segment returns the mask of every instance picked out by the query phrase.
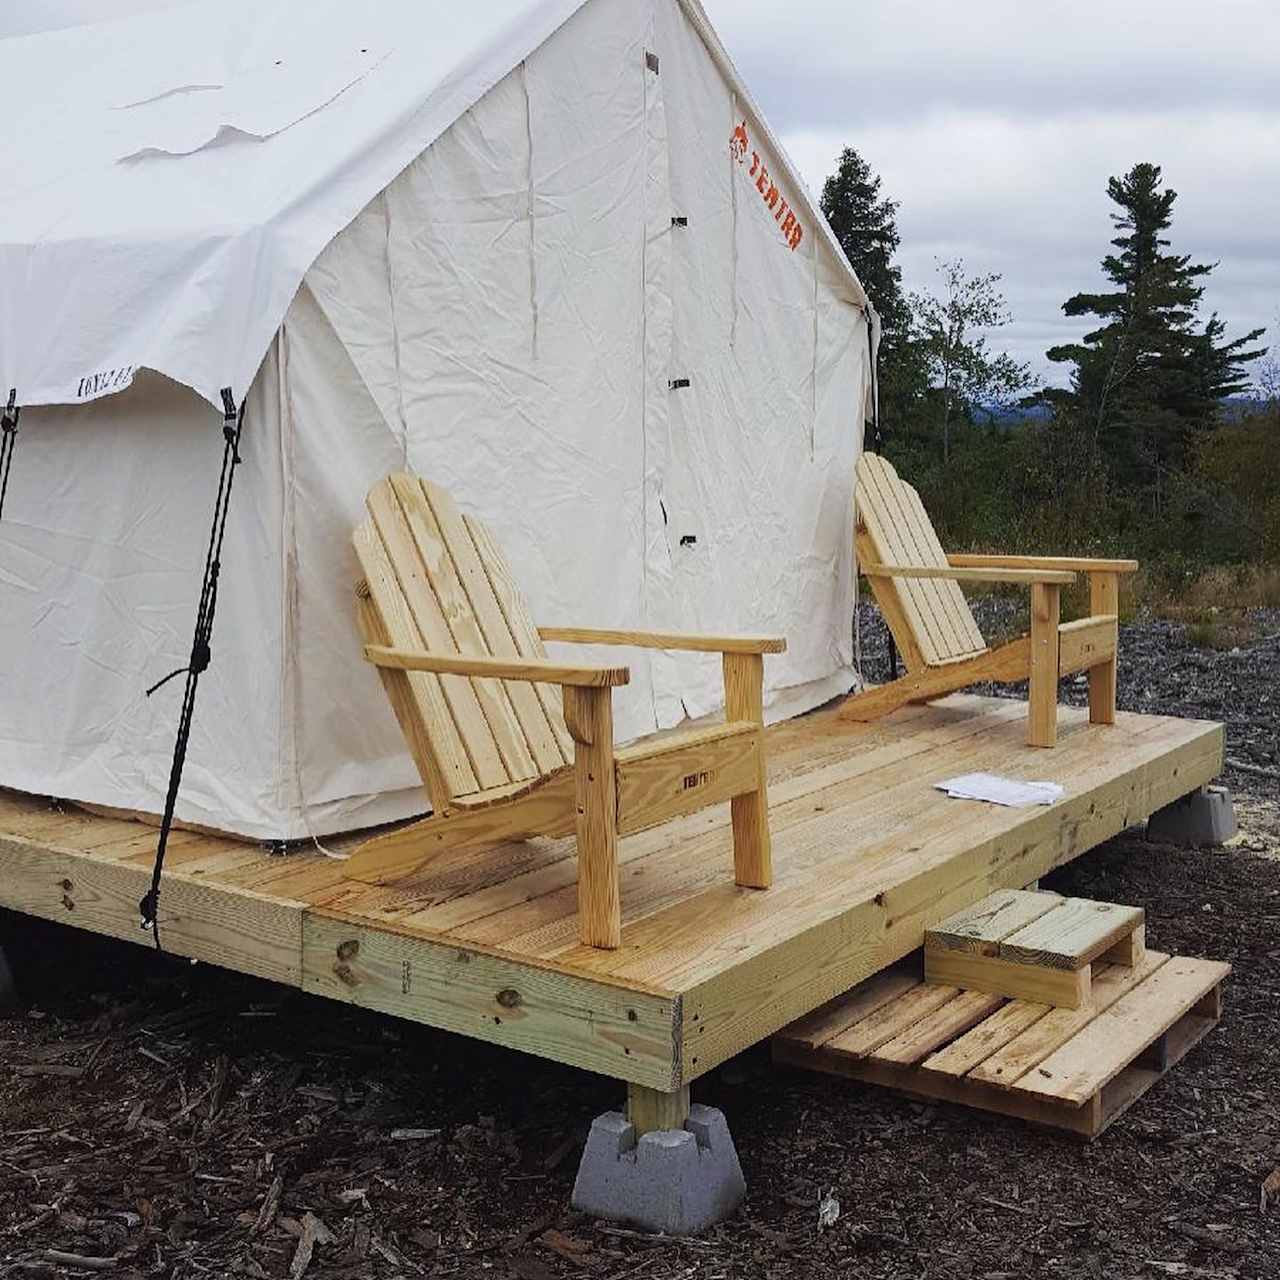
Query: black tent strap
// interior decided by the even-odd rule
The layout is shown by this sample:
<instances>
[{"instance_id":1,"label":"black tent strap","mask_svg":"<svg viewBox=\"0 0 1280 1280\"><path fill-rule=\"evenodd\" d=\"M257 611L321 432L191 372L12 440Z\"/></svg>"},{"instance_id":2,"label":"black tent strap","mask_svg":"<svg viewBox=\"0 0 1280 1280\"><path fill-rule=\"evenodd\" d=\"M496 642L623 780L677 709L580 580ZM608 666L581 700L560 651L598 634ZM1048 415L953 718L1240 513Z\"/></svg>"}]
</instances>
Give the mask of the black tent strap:
<instances>
[{"instance_id":1,"label":"black tent strap","mask_svg":"<svg viewBox=\"0 0 1280 1280\"><path fill-rule=\"evenodd\" d=\"M139 903L143 928L152 930L156 948L161 949L157 918L163 865L187 752L199 679L209 665L222 549L235 471L240 462L239 447L244 417L244 402L237 409L230 387L221 391L224 410L224 449L189 665L169 674L147 691L147 697L176 676L186 673L186 679L165 804L158 840L150 888Z\"/></svg>"},{"instance_id":2,"label":"black tent strap","mask_svg":"<svg viewBox=\"0 0 1280 1280\"><path fill-rule=\"evenodd\" d=\"M7 403L0 417L0 517L3 513L13 455L16 445L18 426L21 410L17 403L17 395L16 388L10 388Z\"/></svg>"}]
</instances>

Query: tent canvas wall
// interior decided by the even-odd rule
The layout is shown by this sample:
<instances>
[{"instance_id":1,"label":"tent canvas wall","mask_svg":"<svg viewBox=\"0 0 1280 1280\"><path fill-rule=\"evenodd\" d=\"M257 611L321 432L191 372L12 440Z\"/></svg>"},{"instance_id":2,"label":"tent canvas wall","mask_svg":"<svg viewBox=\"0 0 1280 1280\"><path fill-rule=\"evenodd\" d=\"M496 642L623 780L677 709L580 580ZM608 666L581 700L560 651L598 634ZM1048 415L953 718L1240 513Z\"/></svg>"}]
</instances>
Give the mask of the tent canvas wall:
<instances>
[{"instance_id":1,"label":"tent canvas wall","mask_svg":"<svg viewBox=\"0 0 1280 1280\"><path fill-rule=\"evenodd\" d=\"M227 532L211 668L204 675L177 816L263 839L327 833L421 812L425 798L375 673L360 660L352 591L358 571L349 541L369 486L404 465L442 483L497 530L541 623L786 634L790 650L765 667L772 716L812 707L851 686L851 488L869 387L874 318L859 284L693 0L496 0L477 15L419 0L368 5L198 3L0 44L19 120L0 146L18 186L0 212L0 380L26 405L0 537L0 786L137 810L162 809L180 692L176 683L148 699L144 689L187 658L222 443L218 387L247 399L242 454ZM634 681L615 700L622 737L716 711L722 694L716 663L696 655L630 654Z\"/></svg>"}]
</instances>

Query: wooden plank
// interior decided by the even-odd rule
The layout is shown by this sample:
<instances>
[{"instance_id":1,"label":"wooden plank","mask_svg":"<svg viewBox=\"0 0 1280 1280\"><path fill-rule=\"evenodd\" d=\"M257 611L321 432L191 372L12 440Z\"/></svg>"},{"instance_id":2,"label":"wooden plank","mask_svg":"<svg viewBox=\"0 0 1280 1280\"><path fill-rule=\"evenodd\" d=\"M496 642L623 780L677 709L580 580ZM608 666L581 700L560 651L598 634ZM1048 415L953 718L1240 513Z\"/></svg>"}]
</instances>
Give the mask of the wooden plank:
<instances>
[{"instance_id":1,"label":"wooden plank","mask_svg":"<svg viewBox=\"0 0 1280 1280\"><path fill-rule=\"evenodd\" d=\"M439 677L422 672L407 676L412 703L392 695L393 705L403 728L411 707L420 722L419 738L430 742L431 754L438 767L439 784L447 796L479 790L476 775L465 750ZM370 521L359 525L353 535L353 542L378 621L378 626L390 645L411 649L423 647L425 642L401 591L397 575L377 530ZM383 681L390 695L392 687ZM433 786L433 801L438 799ZM430 774L423 779L430 784Z\"/></svg>"},{"instance_id":2,"label":"wooden plank","mask_svg":"<svg viewBox=\"0 0 1280 1280\"><path fill-rule=\"evenodd\" d=\"M824 882L839 899L838 906L810 885L803 890L811 901L803 920L792 919L775 896L788 891L777 886L759 908L770 916L767 932L746 935L741 903L700 900L656 915L627 932L627 948L659 949L660 960L664 941L685 941L701 928L701 941L689 965L644 965L684 994L688 1040L684 1066L691 1079L920 946L925 926L995 888L1025 883L1116 834L1221 770L1221 729L1207 727L1203 738L1182 724L1177 742L1153 738L1145 758L1130 758L1123 771L1096 745L1092 770L1075 781L1076 792L1043 813L1021 816L1007 827L993 817L991 829L960 834L953 827L931 857L929 832L913 831L906 861L916 869L891 872L889 888L878 888L876 879L857 888L832 872L828 858ZM710 944L707 933L712 921L733 937L754 937L755 945L732 956ZM885 855L874 842L858 847L858 865L877 866ZM897 833L889 838L900 851L907 842Z\"/></svg>"},{"instance_id":3,"label":"wooden plank","mask_svg":"<svg viewBox=\"0 0 1280 1280\"><path fill-rule=\"evenodd\" d=\"M365 501L396 580L398 602L411 616L418 638L406 643L393 636L393 647L400 650L437 653L445 657L458 652L440 603L427 576L402 508L389 481L385 480L372 488ZM511 780L470 680L461 675L445 675L439 681L459 739L476 778L477 789L503 784ZM386 601L366 567L366 576L385 623L391 628ZM428 720L427 729L434 735L437 726Z\"/></svg>"},{"instance_id":4,"label":"wooden plank","mask_svg":"<svg viewBox=\"0 0 1280 1280\"><path fill-rule=\"evenodd\" d=\"M688 1084L672 1092L654 1090L641 1085L629 1084L627 1092L626 1115L634 1130L634 1135L637 1139L650 1132L678 1131L682 1129L689 1117L690 1107L690 1094Z\"/></svg>"},{"instance_id":5,"label":"wooden plank","mask_svg":"<svg viewBox=\"0 0 1280 1280\"><path fill-rule=\"evenodd\" d=\"M1114 662L1118 646L1117 617L1113 614L1099 617L1090 617L1061 625L1059 629L1059 673L1063 676L1092 669L1104 664Z\"/></svg>"},{"instance_id":6,"label":"wooden plank","mask_svg":"<svg viewBox=\"0 0 1280 1280\"><path fill-rule=\"evenodd\" d=\"M308 992L476 1038L667 1092L681 1087L678 1047L679 1002L671 997L561 973L487 953L391 932L372 924L358 926L311 911L303 923L302 986Z\"/></svg>"},{"instance_id":7,"label":"wooden plank","mask_svg":"<svg viewBox=\"0 0 1280 1280\"><path fill-rule=\"evenodd\" d=\"M883 1006L826 1042L826 1051L849 1057L865 1057L927 1016L949 1004L961 994L957 988L926 983L910 989L896 1000Z\"/></svg>"},{"instance_id":8,"label":"wooden plank","mask_svg":"<svg viewBox=\"0 0 1280 1280\"><path fill-rule=\"evenodd\" d=\"M1052 1005L1013 1000L1006 1003L992 1015L926 1059L921 1065L923 1070L959 1077L966 1074L1049 1013Z\"/></svg>"},{"instance_id":9,"label":"wooden plank","mask_svg":"<svg viewBox=\"0 0 1280 1280\"><path fill-rule=\"evenodd\" d=\"M303 903L270 898L167 870L162 881L159 909L160 936L166 951L293 986L299 985ZM152 936L140 928L138 903L151 881L151 867L94 858L91 854L52 850L0 834L0 905L32 916L88 930L151 948ZM209 838L190 835L187 839L205 840Z\"/></svg>"},{"instance_id":10,"label":"wooden plank","mask_svg":"<svg viewBox=\"0 0 1280 1280\"><path fill-rule=\"evenodd\" d=\"M617 778L614 761L611 693L606 689L570 688L565 689L565 721L575 742L575 800L578 873L578 934L581 945L612 950L621 946L620 882L617 851L618 819Z\"/></svg>"},{"instance_id":11,"label":"wooden plank","mask_svg":"<svg viewBox=\"0 0 1280 1280\"><path fill-rule=\"evenodd\" d=\"M1118 653L1113 651L1110 661L1090 668L1089 687L1090 719L1092 723L1109 725L1115 722L1117 693ZM1119 615L1119 578L1116 572L1090 572L1090 612L1096 615ZM1114 642L1118 651L1118 621Z\"/></svg>"},{"instance_id":12,"label":"wooden plank","mask_svg":"<svg viewBox=\"0 0 1280 1280\"><path fill-rule=\"evenodd\" d=\"M921 1068L869 1059L855 1059L820 1050L815 1053L776 1040L773 1045L774 1059L783 1064L827 1073L877 1085L932 1102L940 1101L975 1108L1072 1133L1083 1138L1093 1137L1099 1126L1100 1109L1069 1107L1054 1101L974 1082L969 1077L955 1077L925 1071Z\"/></svg>"},{"instance_id":13,"label":"wooden plank","mask_svg":"<svg viewBox=\"0 0 1280 1280\"><path fill-rule=\"evenodd\" d=\"M1029 586L1038 583L1070 585L1075 581L1075 575L1067 572L1046 570L988 569L925 566L875 562L860 565L860 570L867 578L888 578L910 580L934 581L940 584L965 582L1022 584ZM969 649L958 651L962 657Z\"/></svg>"},{"instance_id":14,"label":"wooden plank","mask_svg":"<svg viewBox=\"0 0 1280 1280\"><path fill-rule=\"evenodd\" d=\"M1105 559L1082 557L1070 557L973 554L949 554L948 562L958 567L999 567L1041 569L1059 569L1074 572L1106 572L1123 574L1136 572L1139 567L1139 561L1128 559Z\"/></svg>"},{"instance_id":15,"label":"wooden plank","mask_svg":"<svg viewBox=\"0 0 1280 1280\"><path fill-rule=\"evenodd\" d=\"M619 834L631 833L755 790L759 784L761 768L760 729L747 722L736 722L735 731L727 734L717 725L713 733L695 731L682 735L680 744L645 753L631 749L626 756L617 755L617 821Z\"/></svg>"},{"instance_id":16,"label":"wooden plank","mask_svg":"<svg viewBox=\"0 0 1280 1280\"><path fill-rule=\"evenodd\" d=\"M873 1051L870 1056L879 1061L915 1065L943 1046L996 1012L1006 1002L1003 996L962 990L957 997L896 1035Z\"/></svg>"},{"instance_id":17,"label":"wooden plank","mask_svg":"<svg viewBox=\"0 0 1280 1280\"><path fill-rule=\"evenodd\" d=\"M458 655L493 657L469 593L460 578L452 552L419 479L404 472L390 475L389 482L400 505L427 580L438 602ZM511 782L537 777L543 770L536 762L510 698L508 686L498 680L472 678L471 685ZM479 574L494 612L501 614L482 569ZM474 557L474 547L459 518L458 529ZM535 705L537 696L529 688L526 693ZM516 656L501 653L498 658Z\"/></svg>"},{"instance_id":18,"label":"wooden plank","mask_svg":"<svg viewBox=\"0 0 1280 1280\"><path fill-rule=\"evenodd\" d=\"M1030 639L1025 637L970 658L910 673L893 682L852 695L841 704L840 714L850 719L865 720L878 719L911 702L932 700L982 681L1014 681L1027 678L1030 666Z\"/></svg>"},{"instance_id":19,"label":"wooden plank","mask_svg":"<svg viewBox=\"0 0 1280 1280\"><path fill-rule=\"evenodd\" d=\"M1000 941L1048 912L1061 903L1062 895L1007 888L996 892L927 930L925 936L925 946L966 951L989 956L998 955Z\"/></svg>"},{"instance_id":20,"label":"wooden plank","mask_svg":"<svg viewBox=\"0 0 1280 1280\"><path fill-rule=\"evenodd\" d=\"M1145 940L1145 924L1142 924L1098 957L1094 964L1105 964L1120 965L1132 968L1140 964L1146 953Z\"/></svg>"},{"instance_id":21,"label":"wooden plank","mask_svg":"<svg viewBox=\"0 0 1280 1280\"><path fill-rule=\"evenodd\" d=\"M426 787L432 808L441 813L448 808L457 785L475 787L474 775L467 764L465 776L461 776L451 767L446 767L436 750L436 745L426 723L426 706L433 706L444 719L437 722L437 735L443 743L451 724L437 677L378 667L379 677L411 756ZM366 644L387 644L391 639L365 579L356 584L357 620L359 631ZM466 761L459 741L451 761ZM370 535L379 555L382 549L374 533ZM357 548L365 533L356 531Z\"/></svg>"},{"instance_id":22,"label":"wooden plank","mask_svg":"<svg viewBox=\"0 0 1280 1280\"><path fill-rule=\"evenodd\" d=\"M764 728L763 699L763 656L755 654L727 654L722 659L726 714L729 719L750 721L758 727L758 745L755 753L753 785L735 794L731 802L731 818L734 848L735 882L744 887L767 889L772 883L772 840L769 822L766 763L763 744Z\"/></svg>"},{"instance_id":23,"label":"wooden plank","mask_svg":"<svg viewBox=\"0 0 1280 1280\"><path fill-rule=\"evenodd\" d=\"M786 651L787 645L785 638L742 635L735 636L572 627L545 627L538 627L539 636L545 641L581 644L647 648L663 650L725 654L779 654Z\"/></svg>"},{"instance_id":24,"label":"wooden plank","mask_svg":"<svg viewBox=\"0 0 1280 1280\"><path fill-rule=\"evenodd\" d=\"M395 647L368 645L364 651L365 659L377 666L409 671L421 671L460 676L482 676L515 681L545 681L564 686L592 688L610 688L629 684L630 675L628 667L591 667L567 665L548 660L539 661L450 654ZM511 781L526 781L523 777Z\"/></svg>"},{"instance_id":25,"label":"wooden plank","mask_svg":"<svg viewBox=\"0 0 1280 1280\"><path fill-rule=\"evenodd\" d=\"M520 649L465 521L452 496L444 489L424 479L421 488L452 561L459 581L469 601L488 652L495 657L521 658L533 656ZM506 692L538 769L547 773L572 761L572 753L562 749L559 737L539 698L537 690L522 683L507 686Z\"/></svg>"},{"instance_id":26,"label":"wooden plank","mask_svg":"<svg viewBox=\"0 0 1280 1280\"><path fill-rule=\"evenodd\" d=\"M922 983L919 974L912 969L893 968L873 976L847 992L786 1027L778 1033L778 1037L809 1049L816 1049L853 1025Z\"/></svg>"},{"instance_id":27,"label":"wooden plank","mask_svg":"<svg viewBox=\"0 0 1280 1280\"><path fill-rule=\"evenodd\" d=\"M1230 974L1230 964L1175 956L1119 998L1066 1043L1045 1058L1016 1082L1015 1088L1026 1093L1056 1098L1081 1106Z\"/></svg>"},{"instance_id":28,"label":"wooden plank","mask_svg":"<svg viewBox=\"0 0 1280 1280\"><path fill-rule=\"evenodd\" d=\"M1148 951L1139 967L1132 969L1114 967L1098 971L1093 980L1093 1004L1089 1007L1076 1010L1055 1009L971 1070L970 1077L1004 1087L1011 1087L1059 1047L1082 1029L1123 995L1150 976L1169 959L1167 954Z\"/></svg>"},{"instance_id":29,"label":"wooden plank","mask_svg":"<svg viewBox=\"0 0 1280 1280\"><path fill-rule=\"evenodd\" d=\"M883 506L884 518L893 523L897 536L908 555L897 564L934 568L946 565L941 550L925 530L929 522L917 500L912 502L913 489L901 479L892 465L882 458L875 456L869 464L872 487L877 489ZM918 583L922 611L938 645L938 659L960 655L969 647L955 621L950 594L958 588L936 581ZM967 608L961 600L961 611Z\"/></svg>"},{"instance_id":30,"label":"wooden plank","mask_svg":"<svg viewBox=\"0 0 1280 1280\"><path fill-rule=\"evenodd\" d=\"M858 489L859 511L877 551L876 562L903 565L927 565L923 551L915 545L911 530L904 522L894 489L901 481L884 460L872 454L864 453L858 464ZM935 581L897 578L894 585L928 665L933 665L956 652L957 641L947 624L943 601Z\"/></svg>"},{"instance_id":31,"label":"wooden plank","mask_svg":"<svg viewBox=\"0 0 1280 1280\"><path fill-rule=\"evenodd\" d=\"M1031 587L1031 628L1028 745L1046 748L1055 745L1057 737L1057 702L1059 671L1059 643L1060 587L1055 584L1037 583Z\"/></svg>"},{"instance_id":32,"label":"wooden plank","mask_svg":"<svg viewBox=\"0 0 1280 1280\"><path fill-rule=\"evenodd\" d=\"M968 604L958 584L941 584L942 591L953 617L960 643L957 653L962 653L966 650L979 652L986 648L985 641ZM932 523L915 488L907 484L904 488L904 499L915 512L918 535L924 541L930 561L935 565L942 566L947 564L947 559Z\"/></svg>"},{"instance_id":33,"label":"wooden plank","mask_svg":"<svg viewBox=\"0 0 1280 1280\"><path fill-rule=\"evenodd\" d=\"M875 600L894 639L903 664L908 672L917 673L929 669L929 660L916 636L917 624L909 612L907 604L895 581L887 578L873 578L869 580ZM859 515L855 535L855 556L857 564L878 562L884 557Z\"/></svg>"},{"instance_id":34,"label":"wooden plank","mask_svg":"<svg viewBox=\"0 0 1280 1280\"><path fill-rule=\"evenodd\" d=\"M410 875L447 852L478 845L491 846L505 841L522 840L535 835L564 836L575 830L575 795L574 771L567 767L541 780L523 796L489 805L462 808L377 835L359 844L343 864L345 878L371 885L387 884Z\"/></svg>"},{"instance_id":35,"label":"wooden plank","mask_svg":"<svg viewBox=\"0 0 1280 1280\"><path fill-rule=\"evenodd\" d=\"M1002 939L997 952L1002 959L1027 965L1044 966L1065 970L1079 969L1101 955L1144 922L1145 914L1142 908L1076 898L1065 898L1054 909Z\"/></svg>"},{"instance_id":36,"label":"wooden plank","mask_svg":"<svg viewBox=\"0 0 1280 1280\"><path fill-rule=\"evenodd\" d=\"M1077 971L1009 961L988 955L937 948L926 948L924 962L925 981L949 984L970 990L999 994L1009 998L1048 1004L1061 1008L1078 1009L1088 1004L1090 999L1091 970L1087 965Z\"/></svg>"},{"instance_id":37,"label":"wooden plank","mask_svg":"<svg viewBox=\"0 0 1280 1280\"><path fill-rule=\"evenodd\" d=\"M547 653L516 582L509 569L496 539L484 523L470 516L464 516L463 520L508 626L518 654L527 659L546 660ZM574 745L564 722L562 693L559 687L542 682L534 687L566 761L572 762L574 755Z\"/></svg>"}]
</instances>

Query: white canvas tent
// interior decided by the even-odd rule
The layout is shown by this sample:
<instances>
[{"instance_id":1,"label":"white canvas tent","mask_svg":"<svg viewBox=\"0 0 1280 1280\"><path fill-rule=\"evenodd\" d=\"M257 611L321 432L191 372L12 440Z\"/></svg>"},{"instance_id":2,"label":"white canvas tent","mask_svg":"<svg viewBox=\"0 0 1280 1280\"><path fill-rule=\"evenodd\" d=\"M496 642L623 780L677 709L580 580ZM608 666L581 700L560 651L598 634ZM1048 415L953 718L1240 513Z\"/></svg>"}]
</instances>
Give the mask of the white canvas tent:
<instances>
[{"instance_id":1,"label":"white canvas tent","mask_svg":"<svg viewBox=\"0 0 1280 1280\"><path fill-rule=\"evenodd\" d=\"M147 812L163 808L180 693L176 682L148 700L145 687L187 660L222 446L219 388L247 403L242 450L224 551L212 664L203 679L177 817L262 839L324 834L421 812L425 797L375 674L360 661L351 588L358 574L349 539L368 487L405 465L440 482L496 528L541 623L786 634L790 650L765 668L772 716L809 708L852 685L850 491L870 382L874 319L862 289L694 0L491 0L465 7L437 0L204 0L0 42L7 126L0 141L0 395L13 386L24 412L0 534L0 786ZM632 682L615 700L620 735L632 736L717 709L719 666L703 657L634 653Z\"/></svg>"}]
</instances>

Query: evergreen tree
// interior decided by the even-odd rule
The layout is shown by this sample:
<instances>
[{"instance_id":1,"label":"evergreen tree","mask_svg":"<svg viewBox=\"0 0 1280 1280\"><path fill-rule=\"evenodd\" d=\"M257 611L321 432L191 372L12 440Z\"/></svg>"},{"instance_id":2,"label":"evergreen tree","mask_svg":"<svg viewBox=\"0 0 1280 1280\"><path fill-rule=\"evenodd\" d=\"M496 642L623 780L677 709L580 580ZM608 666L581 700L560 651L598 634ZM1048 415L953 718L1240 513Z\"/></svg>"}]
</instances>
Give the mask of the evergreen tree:
<instances>
[{"instance_id":1,"label":"evergreen tree","mask_svg":"<svg viewBox=\"0 0 1280 1280\"><path fill-rule=\"evenodd\" d=\"M1118 234L1111 242L1117 252L1102 259L1103 272L1116 289L1106 293L1078 293L1063 305L1067 316L1096 316L1102 323L1079 342L1055 347L1046 353L1051 360L1075 364L1069 407L1081 420L1094 464L1105 447L1108 468L1122 484L1161 490L1161 478L1168 470L1185 470L1196 433L1215 424L1221 399L1246 387L1245 365L1264 353L1247 348L1264 332L1259 329L1231 342L1223 341L1225 327L1215 314L1203 326L1197 321L1204 280L1214 265L1193 263L1189 255L1169 254L1170 240L1162 235L1170 228L1177 192L1163 187L1160 166L1141 162L1121 178L1111 177L1107 193L1121 212L1110 214Z\"/></svg>"},{"instance_id":2,"label":"evergreen tree","mask_svg":"<svg viewBox=\"0 0 1280 1280\"><path fill-rule=\"evenodd\" d=\"M846 147L842 152L836 170L824 183L819 206L857 273L881 321L882 334L879 358L879 395L882 419L895 440L918 419L928 392L927 376L919 349L913 338L913 315L902 287L901 270L893 261L901 239L895 222L899 203L881 195L881 180L855 149Z\"/></svg>"},{"instance_id":3,"label":"evergreen tree","mask_svg":"<svg viewBox=\"0 0 1280 1280\"><path fill-rule=\"evenodd\" d=\"M905 337L909 326L909 313L902 289L901 270L892 261L901 241L895 219L900 202L881 197L881 179L853 148L846 147L841 154L836 171L825 180L819 205L848 257L881 319L886 341L893 342Z\"/></svg>"}]
</instances>

